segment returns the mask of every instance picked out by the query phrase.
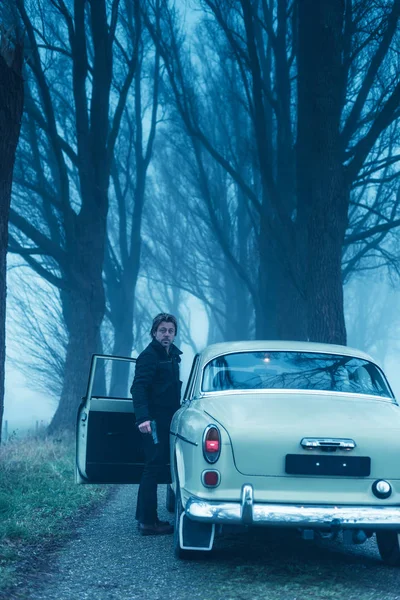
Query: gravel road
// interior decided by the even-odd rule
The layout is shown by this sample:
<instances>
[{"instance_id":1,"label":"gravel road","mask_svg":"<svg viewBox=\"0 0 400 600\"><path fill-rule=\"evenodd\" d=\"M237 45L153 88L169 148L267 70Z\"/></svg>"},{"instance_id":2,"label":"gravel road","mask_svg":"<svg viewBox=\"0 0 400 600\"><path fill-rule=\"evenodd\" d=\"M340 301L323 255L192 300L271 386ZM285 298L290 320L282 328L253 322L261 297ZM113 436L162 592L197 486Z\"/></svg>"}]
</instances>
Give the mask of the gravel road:
<instances>
[{"instance_id":1,"label":"gravel road","mask_svg":"<svg viewBox=\"0 0 400 600\"><path fill-rule=\"evenodd\" d=\"M218 538L212 553L206 553L196 561L176 561L172 549L172 536L142 537L137 532L134 514L137 486L120 486L103 507L82 522L71 540L62 547L49 552L35 571L21 579L21 585L8 600L133 600L138 599L173 600L312 600L316 599L377 600L400 600L400 569L390 568L380 562L374 539L361 546L349 546L325 540L319 543L303 541L293 533L284 533L259 528ZM163 485L160 494L160 507L165 505L165 491ZM163 508L159 515L162 520L171 517Z\"/></svg>"}]
</instances>

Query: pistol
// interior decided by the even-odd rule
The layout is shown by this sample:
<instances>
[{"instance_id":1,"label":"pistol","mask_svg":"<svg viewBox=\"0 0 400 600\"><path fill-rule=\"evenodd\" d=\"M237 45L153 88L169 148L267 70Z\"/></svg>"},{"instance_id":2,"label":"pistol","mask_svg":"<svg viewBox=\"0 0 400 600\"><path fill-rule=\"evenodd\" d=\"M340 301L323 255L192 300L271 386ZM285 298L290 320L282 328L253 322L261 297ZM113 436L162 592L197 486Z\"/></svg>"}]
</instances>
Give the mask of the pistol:
<instances>
[{"instance_id":1,"label":"pistol","mask_svg":"<svg viewBox=\"0 0 400 600\"><path fill-rule=\"evenodd\" d=\"M159 439L158 439L156 422L157 421L153 420L150 422L151 428L151 433L154 445L159 443Z\"/></svg>"}]
</instances>

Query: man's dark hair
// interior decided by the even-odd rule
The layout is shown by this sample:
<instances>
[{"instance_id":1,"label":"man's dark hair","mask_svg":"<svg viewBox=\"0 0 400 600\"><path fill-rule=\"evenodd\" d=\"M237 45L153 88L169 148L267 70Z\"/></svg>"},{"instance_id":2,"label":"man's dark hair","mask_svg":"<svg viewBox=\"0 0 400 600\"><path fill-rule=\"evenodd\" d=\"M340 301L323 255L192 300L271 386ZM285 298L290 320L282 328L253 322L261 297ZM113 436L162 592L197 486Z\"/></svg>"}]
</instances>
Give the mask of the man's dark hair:
<instances>
[{"instance_id":1,"label":"man's dark hair","mask_svg":"<svg viewBox=\"0 0 400 600\"><path fill-rule=\"evenodd\" d=\"M173 315L166 313L159 313L153 320L151 329L150 334L153 338L161 322L165 322L174 324L175 330L175 334L176 336L178 330L177 319Z\"/></svg>"}]
</instances>

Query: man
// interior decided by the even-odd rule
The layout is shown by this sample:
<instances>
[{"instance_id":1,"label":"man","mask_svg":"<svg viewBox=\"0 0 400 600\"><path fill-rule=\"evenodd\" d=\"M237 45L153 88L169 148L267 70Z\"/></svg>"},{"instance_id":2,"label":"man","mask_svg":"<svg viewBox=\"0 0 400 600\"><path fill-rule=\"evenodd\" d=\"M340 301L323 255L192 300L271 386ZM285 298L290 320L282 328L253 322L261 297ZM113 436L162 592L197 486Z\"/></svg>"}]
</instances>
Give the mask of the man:
<instances>
[{"instance_id":1,"label":"man","mask_svg":"<svg viewBox=\"0 0 400 600\"><path fill-rule=\"evenodd\" d=\"M150 334L153 339L137 359L134 381L131 388L137 425L140 430L145 457L145 465L139 488L136 513L139 530L142 535L163 535L173 533L173 527L167 522L159 521L157 514L157 481L169 461L169 430L172 417L180 405L181 382L179 376L180 350L173 344L177 331L177 320L172 314L161 313L154 318Z\"/></svg>"}]
</instances>

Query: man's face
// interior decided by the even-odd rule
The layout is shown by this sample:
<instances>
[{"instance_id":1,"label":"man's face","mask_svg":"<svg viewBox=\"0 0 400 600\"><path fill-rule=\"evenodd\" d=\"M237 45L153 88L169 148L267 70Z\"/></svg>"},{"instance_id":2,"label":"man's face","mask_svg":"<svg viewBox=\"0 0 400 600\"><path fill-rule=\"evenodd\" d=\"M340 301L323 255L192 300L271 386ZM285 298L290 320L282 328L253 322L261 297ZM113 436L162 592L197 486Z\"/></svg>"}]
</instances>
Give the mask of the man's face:
<instances>
[{"instance_id":1,"label":"man's face","mask_svg":"<svg viewBox=\"0 0 400 600\"><path fill-rule=\"evenodd\" d=\"M175 328L174 324L170 322L162 321L159 326L155 334L155 339L160 342L168 353L170 347L174 340L175 336Z\"/></svg>"}]
</instances>

